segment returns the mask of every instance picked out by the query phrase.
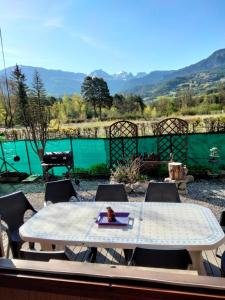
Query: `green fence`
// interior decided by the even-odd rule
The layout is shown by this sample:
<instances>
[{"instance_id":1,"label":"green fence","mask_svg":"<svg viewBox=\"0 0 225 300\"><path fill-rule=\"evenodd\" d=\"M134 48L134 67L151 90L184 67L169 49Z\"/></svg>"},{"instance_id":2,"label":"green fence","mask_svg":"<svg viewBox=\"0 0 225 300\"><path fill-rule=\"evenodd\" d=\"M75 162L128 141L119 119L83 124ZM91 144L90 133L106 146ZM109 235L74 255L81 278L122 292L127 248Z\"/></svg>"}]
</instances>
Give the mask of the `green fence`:
<instances>
[{"instance_id":1,"label":"green fence","mask_svg":"<svg viewBox=\"0 0 225 300\"><path fill-rule=\"evenodd\" d=\"M94 165L102 163L109 164L110 159L109 156L109 139L101 138L91 139L75 138L73 139L49 140L46 146L46 152L55 151L73 151L74 159L74 164L76 168L83 168L87 169ZM22 141L11 142L1 142L0 153L0 158L4 159L11 165L3 165L3 161L0 159L0 166L2 165L1 171L7 170L12 171L14 167L18 171L30 174L42 174L42 170L39 159L36 153L33 151L31 143L28 141L20 140ZM210 168L209 155L209 149L213 147L218 147L220 156L220 164L225 167L225 133L204 133L200 134L190 134L188 137L188 166L196 166L194 167L202 166ZM142 137L138 138L138 152L141 153L148 152L146 153L157 152L157 138L153 136L151 137ZM59 175L66 171L63 167L54 169L55 174ZM20 161L16 162L14 160L15 155L20 155Z\"/></svg>"}]
</instances>

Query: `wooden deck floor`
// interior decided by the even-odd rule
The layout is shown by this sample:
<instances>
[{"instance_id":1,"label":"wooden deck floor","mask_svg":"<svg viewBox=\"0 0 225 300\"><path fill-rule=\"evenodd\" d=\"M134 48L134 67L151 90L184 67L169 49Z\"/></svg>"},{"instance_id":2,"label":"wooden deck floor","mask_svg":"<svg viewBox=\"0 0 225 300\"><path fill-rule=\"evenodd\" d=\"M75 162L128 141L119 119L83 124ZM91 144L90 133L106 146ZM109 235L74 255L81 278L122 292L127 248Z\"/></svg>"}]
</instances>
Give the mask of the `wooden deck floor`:
<instances>
[{"instance_id":1,"label":"wooden deck floor","mask_svg":"<svg viewBox=\"0 0 225 300\"><path fill-rule=\"evenodd\" d=\"M119 248L115 249L98 248L97 256L95 263L107 264L118 265L116 264L125 265L126 263L124 256L123 250ZM204 251L203 254L205 268L208 276L221 277L220 264L220 258L216 256L216 250L210 250L208 251ZM78 246L76 247L67 247L66 251L68 255L71 260L76 261L84 262L88 260L88 256L91 251L85 247ZM7 236L3 232L3 244L4 248L5 256L11 258L11 250L7 255L8 243ZM218 249L217 254L220 255L225 251L225 243ZM38 251L40 249L40 245L34 244ZM26 243L22 246L27 249L28 243Z\"/></svg>"},{"instance_id":2,"label":"wooden deck floor","mask_svg":"<svg viewBox=\"0 0 225 300\"><path fill-rule=\"evenodd\" d=\"M111 264L116 264L125 265L126 263L124 257L123 250L121 249L112 249L98 248L98 252L96 260L96 263ZM220 258L216 256L216 250L211 250L203 252L204 264L208 276L220 277L221 276L220 265ZM79 261L84 261L88 258L89 250L86 249L88 248L82 247L75 247L69 249L73 252L70 259L74 260ZM218 249L217 254L220 255L225 251L225 244Z\"/></svg>"}]
</instances>

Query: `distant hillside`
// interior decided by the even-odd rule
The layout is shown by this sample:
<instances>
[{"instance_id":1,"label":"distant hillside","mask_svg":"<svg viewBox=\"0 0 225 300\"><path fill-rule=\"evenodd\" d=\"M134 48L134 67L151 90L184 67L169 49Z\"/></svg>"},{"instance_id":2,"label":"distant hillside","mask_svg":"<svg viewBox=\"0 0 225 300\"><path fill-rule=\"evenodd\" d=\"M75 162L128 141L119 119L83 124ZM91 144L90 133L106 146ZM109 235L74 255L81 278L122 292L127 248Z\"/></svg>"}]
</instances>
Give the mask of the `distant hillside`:
<instances>
[{"instance_id":1,"label":"distant hillside","mask_svg":"<svg viewBox=\"0 0 225 300\"><path fill-rule=\"evenodd\" d=\"M49 95L56 96L60 96L65 94L69 94L69 95L75 92L80 92L80 87L86 75L87 74L79 73L67 72L59 70L50 70L43 68L28 66L20 66L25 74L27 79L27 83L30 87L33 79L34 72L36 69L39 73L44 83L46 89ZM7 75L10 79L10 76L14 68L15 67L10 67L6 69L7 71ZM0 71L0 76L2 76L4 71Z\"/></svg>"},{"instance_id":2,"label":"distant hillside","mask_svg":"<svg viewBox=\"0 0 225 300\"><path fill-rule=\"evenodd\" d=\"M57 96L61 96L65 94L70 95L75 92L80 93L81 85L86 75L96 76L104 78L107 81L111 94L120 92L129 93L135 93L139 94L148 100L151 100L158 96L172 94L178 90L191 83L196 92L203 91L211 88L221 80L224 78L225 68L225 49L221 49L216 51L211 55L209 57L189 66L178 70L160 71L154 71L147 74L143 72L140 72L136 75L122 71L111 75L102 70L95 70L89 74L68 72L57 70L50 70L43 68L28 66L21 66L21 67L27 78L27 83L30 87L35 69L39 72L49 95ZM9 77L14 67L10 67L6 69ZM3 69L0 73L0 77L4 75Z\"/></svg>"},{"instance_id":3,"label":"distant hillside","mask_svg":"<svg viewBox=\"0 0 225 300\"><path fill-rule=\"evenodd\" d=\"M181 69L165 74L163 80L161 80L157 83L153 84L146 84L137 86L127 90L126 93L136 93L142 95L147 100L151 100L158 96L165 95L170 95L183 88L191 85L195 93L205 92L209 90L214 88L219 82L225 80L225 49L222 49L215 52L207 58L197 63Z\"/></svg>"},{"instance_id":4,"label":"distant hillside","mask_svg":"<svg viewBox=\"0 0 225 300\"><path fill-rule=\"evenodd\" d=\"M220 81L225 81L225 69L217 68L211 71L207 72L203 72L195 73L191 75L181 77L177 77L154 85L146 85L132 89L132 92L142 95L147 102L154 100L157 96L170 96L175 95L175 93L182 90L187 87L191 86L193 93L196 94L207 93L217 88Z\"/></svg>"}]
</instances>

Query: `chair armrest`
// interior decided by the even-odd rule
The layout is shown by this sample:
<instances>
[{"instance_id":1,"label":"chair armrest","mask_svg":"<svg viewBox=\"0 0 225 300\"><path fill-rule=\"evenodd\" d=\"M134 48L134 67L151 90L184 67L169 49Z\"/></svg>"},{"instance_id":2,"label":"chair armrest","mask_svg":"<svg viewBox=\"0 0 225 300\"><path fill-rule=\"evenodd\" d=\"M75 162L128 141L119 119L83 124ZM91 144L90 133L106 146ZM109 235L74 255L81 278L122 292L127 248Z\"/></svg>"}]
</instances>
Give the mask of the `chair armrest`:
<instances>
[{"instance_id":1,"label":"chair armrest","mask_svg":"<svg viewBox=\"0 0 225 300\"><path fill-rule=\"evenodd\" d=\"M9 229L3 224L1 224L1 228L6 231L7 230Z\"/></svg>"},{"instance_id":2,"label":"chair armrest","mask_svg":"<svg viewBox=\"0 0 225 300\"><path fill-rule=\"evenodd\" d=\"M4 230L7 235L9 241L11 241L11 237L10 232L8 228L8 227L1 223L1 229L3 232Z\"/></svg>"}]
</instances>

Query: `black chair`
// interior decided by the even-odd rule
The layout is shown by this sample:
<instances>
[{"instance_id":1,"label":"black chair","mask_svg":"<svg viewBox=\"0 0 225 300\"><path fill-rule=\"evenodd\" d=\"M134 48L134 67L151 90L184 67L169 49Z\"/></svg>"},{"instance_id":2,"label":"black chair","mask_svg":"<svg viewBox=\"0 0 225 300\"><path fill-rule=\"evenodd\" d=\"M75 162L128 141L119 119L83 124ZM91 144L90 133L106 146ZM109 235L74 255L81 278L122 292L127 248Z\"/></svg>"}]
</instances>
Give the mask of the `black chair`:
<instances>
[{"instance_id":1,"label":"black chair","mask_svg":"<svg viewBox=\"0 0 225 300\"><path fill-rule=\"evenodd\" d=\"M128 199L127 194L125 188L123 184L100 184L97 189L95 200L97 202L128 202ZM124 252L125 259L127 262L132 253L132 250L128 249L123 249ZM92 257L91 262L95 261L97 253L97 248L92 247L91 250Z\"/></svg>"},{"instance_id":2,"label":"black chair","mask_svg":"<svg viewBox=\"0 0 225 300\"><path fill-rule=\"evenodd\" d=\"M19 234L19 230L20 226L24 223L24 215L27 210L31 210L34 214L36 211L29 202L24 194L20 191L14 193L0 197L0 212L2 220L7 224L7 228L2 227L7 233L10 247L11 247L13 257L18 259L19 255L19 250L24 242L21 238ZM31 249L34 247L34 243L29 243Z\"/></svg>"},{"instance_id":3,"label":"black chair","mask_svg":"<svg viewBox=\"0 0 225 300\"><path fill-rule=\"evenodd\" d=\"M220 221L219 222L221 227L225 234L225 210L223 211L222 212L220 217Z\"/></svg>"},{"instance_id":4,"label":"black chair","mask_svg":"<svg viewBox=\"0 0 225 300\"><path fill-rule=\"evenodd\" d=\"M225 251L224 251L221 257L221 277L225 277Z\"/></svg>"},{"instance_id":5,"label":"black chair","mask_svg":"<svg viewBox=\"0 0 225 300\"><path fill-rule=\"evenodd\" d=\"M76 192L70 179L66 179L62 180L49 182L46 183L45 196L45 206L49 200L52 203L64 202L68 202L72 196L73 196L78 199L77 193Z\"/></svg>"},{"instance_id":6,"label":"black chair","mask_svg":"<svg viewBox=\"0 0 225 300\"><path fill-rule=\"evenodd\" d=\"M4 257L4 250L2 238L1 222L1 215L0 218L0 257Z\"/></svg>"},{"instance_id":7,"label":"black chair","mask_svg":"<svg viewBox=\"0 0 225 300\"><path fill-rule=\"evenodd\" d=\"M69 260L69 259L66 254L65 251L40 251L28 250L20 249L20 259L28 260L41 261L49 261L50 259L65 260Z\"/></svg>"},{"instance_id":8,"label":"black chair","mask_svg":"<svg viewBox=\"0 0 225 300\"><path fill-rule=\"evenodd\" d=\"M150 182L147 189L145 196L145 201L148 202L181 202L180 199L175 183L155 182Z\"/></svg>"},{"instance_id":9,"label":"black chair","mask_svg":"<svg viewBox=\"0 0 225 300\"><path fill-rule=\"evenodd\" d=\"M134 251L133 255L131 259L131 265L147 267L159 268L180 269L187 269L190 264L192 264L192 261L189 252L186 250L160 250L139 248L137 247Z\"/></svg>"},{"instance_id":10,"label":"black chair","mask_svg":"<svg viewBox=\"0 0 225 300\"><path fill-rule=\"evenodd\" d=\"M128 202L128 198L123 184L100 184L97 189L95 200L96 201L103 201L108 202L106 201L113 202Z\"/></svg>"},{"instance_id":11,"label":"black chair","mask_svg":"<svg viewBox=\"0 0 225 300\"><path fill-rule=\"evenodd\" d=\"M224 209L221 213L219 223L224 233L225 233L225 211ZM218 247L216 250L216 256L220 258L223 258L217 253L218 251Z\"/></svg>"}]
</instances>

